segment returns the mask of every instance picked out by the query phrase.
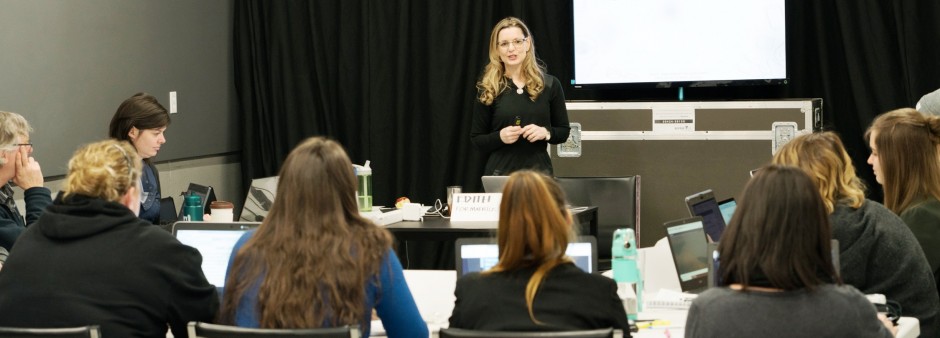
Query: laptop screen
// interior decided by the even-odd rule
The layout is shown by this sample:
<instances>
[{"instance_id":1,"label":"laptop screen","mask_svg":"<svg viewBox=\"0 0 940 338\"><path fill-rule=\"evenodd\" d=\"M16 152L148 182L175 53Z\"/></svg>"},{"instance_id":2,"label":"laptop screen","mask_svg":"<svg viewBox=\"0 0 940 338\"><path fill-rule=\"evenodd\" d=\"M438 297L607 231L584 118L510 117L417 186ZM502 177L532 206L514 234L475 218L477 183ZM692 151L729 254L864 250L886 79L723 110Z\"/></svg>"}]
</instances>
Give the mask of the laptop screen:
<instances>
[{"instance_id":1,"label":"laptop screen","mask_svg":"<svg viewBox=\"0 0 940 338\"><path fill-rule=\"evenodd\" d=\"M731 218L736 208L736 202L733 197L719 202L718 206L723 219L726 225L730 223Z\"/></svg>"},{"instance_id":2,"label":"laptop screen","mask_svg":"<svg viewBox=\"0 0 940 338\"><path fill-rule=\"evenodd\" d=\"M256 222L224 223L182 222L177 222L174 226L173 231L174 235L181 243L199 250L202 257L202 269L209 283L219 288L224 287L226 272L230 256L235 244L244 233L258 227L261 224Z\"/></svg>"},{"instance_id":3,"label":"laptop screen","mask_svg":"<svg viewBox=\"0 0 940 338\"><path fill-rule=\"evenodd\" d=\"M495 243L495 239L479 238L461 238L456 241L456 268L459 276L475 272L480 272L490 269L498 263L499 259L498 245ZM580 236L576 241L569 243L565 254L574 262L574 264L584 271L590 273L596 272L597 268L597 250L595 237L590 236Z\"/></svg>"},{"instance_id":4,"label":"laptop screen","mask_svg":"<svg viewBox=\"0 0 940 338\"><path fill-rule=\"evenodd\" d=\"M690 218L668 222L665 225L667 236L682 290L686 292L694 292L704 290L707 286L707 279L710 262L707 251L708 242L705 236L703 220L698 216Z\"/></svg>"},{"instance_id":5,"label":"laptop screen","mask_svg":"<svg viewBox=\"0 0 940 338\"><path fill-rule=\"evenodd\" d=\"M484 189L484 193L502 193L503 188L506 184L508 182L509 176L482 176L481 179Z\"/></svg>"}]
</instances>

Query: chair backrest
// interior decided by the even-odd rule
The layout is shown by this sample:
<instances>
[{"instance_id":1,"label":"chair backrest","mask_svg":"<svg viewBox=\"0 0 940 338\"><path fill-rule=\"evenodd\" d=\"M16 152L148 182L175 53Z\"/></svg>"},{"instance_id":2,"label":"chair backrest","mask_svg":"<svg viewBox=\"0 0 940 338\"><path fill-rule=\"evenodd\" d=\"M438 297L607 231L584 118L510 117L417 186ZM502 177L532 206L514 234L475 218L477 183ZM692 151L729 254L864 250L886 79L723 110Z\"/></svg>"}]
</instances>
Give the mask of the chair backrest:
<instances>
[{"instance_id":1,"label":"chair backrest","mask_svg":"<svg viewBox=\"0 0 940 338\"><path fill-rule=\"evenodd\" d=\"M101 338L99 326L93 325L91 326L60 328L20 328L0 327L0 337L5 338L19 338L42 337L71 338Z\"/></svg>"},{"instance_id":2,"label":"chair backrest","mask_svg":"<svg viewBox=\"0 0 940 338\"><path fill-rule=\"evenodd\" d=\"M573 206L596 206L598 217L598 254L601 259L610 259L613 233L616 229L629 228L635 230L636 242L640 244L640 175L626 177L561 177L556 179L565 192L569 203Z\"/></svg>"},{"instance_id":3,"label":"chair backrest","mask_svg":"<svg viewBox=\"0 0 940 338\"><path fill-rule=\"evenodd\" d=\"M451 328L445 328L440 331L439 338L531 338L535 337L554 338L608 338L613 337L613 329L609 328L605 329L570 331L544 332L512 332L490 331L481 331Z\"/></svg>"},{"instance_id":4,"label":"chair backrest","mask_svg":"<svg viewBox=\"0 0 940 338\"><path fill-rule=\"evenodd\" d=\"M321 338L359 338L360 334L358 328L348 326L333 328L301 329L267 329L247 328L198 322L190 322L188 325L188 334L189 338L248 338L271 337L298 337Z\"/></svg>"}]
</instances>

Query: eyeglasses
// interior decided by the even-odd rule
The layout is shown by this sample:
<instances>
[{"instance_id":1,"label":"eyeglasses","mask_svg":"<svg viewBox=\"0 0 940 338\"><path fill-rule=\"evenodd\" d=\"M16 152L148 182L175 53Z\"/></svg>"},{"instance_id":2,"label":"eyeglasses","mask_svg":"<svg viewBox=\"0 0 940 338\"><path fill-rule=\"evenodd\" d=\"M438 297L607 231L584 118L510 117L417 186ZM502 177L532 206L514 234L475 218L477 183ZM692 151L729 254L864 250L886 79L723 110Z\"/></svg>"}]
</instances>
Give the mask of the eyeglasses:
<instances>
[{"instance_id":1,"label":"eyeglasses","mask_svg":"<svg viewBox=\"0 0 940 338\"><path fill-rule=\"evenodd\" d=\"M25 146L31 148L32 148L33 144L31 143L16 143L18 144L13 144L13 146Z\"/></svg>"},{"instance_id":2,"label":"eyeglasses","mask_svg":"<svg viewBox=\"0 0 940 338\"><path fill-rule=\"evenodd\" d=\"M511 41L503 41L498 43L498 47L502 49L508 49L510 43L516 48L522 48L526 42L527 42L528 38L525 38L521 39L515 39Z\"/></svg>"}]
</instances>

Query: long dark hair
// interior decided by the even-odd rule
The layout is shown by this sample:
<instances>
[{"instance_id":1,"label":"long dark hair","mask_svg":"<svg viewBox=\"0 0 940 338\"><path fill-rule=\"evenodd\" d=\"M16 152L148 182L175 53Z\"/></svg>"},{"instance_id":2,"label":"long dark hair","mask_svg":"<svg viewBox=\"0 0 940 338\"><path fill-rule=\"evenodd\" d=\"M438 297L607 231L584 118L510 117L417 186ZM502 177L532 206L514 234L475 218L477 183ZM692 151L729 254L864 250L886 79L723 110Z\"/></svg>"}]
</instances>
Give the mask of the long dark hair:
<instances>
[{"instance_id":1,"label":"long dark hair","mask_svg":"<svg viewBox=\"0 0 940 338\"><path fill-rule=\"evenodd\" d=\"M270 211L257 231L236 254L227 280L220 317L224 323L232 323L237 306L247 290L260 281L257 308L260 326L264 328L316 328L326 324L330 326L353 325L369 325L370 315L363 310L366 302L365 284L370 283L378 284L378 274L381 262L391 248L391 235L360 215L355 199L356 183L351 162L339 143L320 137L313 137L304 141L291 152L281 168L275 200Z\"/></svg>"},{"instance_id":2,"label":"long dark hair","mask_svg":"<svg viewBox=\"0 0 940 338\"><path fill-rule=\"evenodd\" d=\"M831 230L827 210L818 191L811 178L799 168L787 166L771 165L762 168L746 185L740 202L719 245L721 261L719 272L721 278L729 284L738 283L746 290L749 285L766 286L788 290L804 288L811 289L821 284L841 282L833 267L830 249Z\"/></svg>"}]
</instances>

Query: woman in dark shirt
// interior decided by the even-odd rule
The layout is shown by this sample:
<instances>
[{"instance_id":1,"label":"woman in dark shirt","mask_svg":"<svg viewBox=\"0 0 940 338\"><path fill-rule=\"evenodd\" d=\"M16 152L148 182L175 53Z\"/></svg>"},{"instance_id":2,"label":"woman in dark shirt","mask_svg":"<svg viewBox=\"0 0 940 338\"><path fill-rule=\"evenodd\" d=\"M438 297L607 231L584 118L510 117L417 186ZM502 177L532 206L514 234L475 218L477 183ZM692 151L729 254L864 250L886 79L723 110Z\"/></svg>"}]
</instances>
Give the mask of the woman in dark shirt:
<instances>
[{"instance_id":1,"label":"woman in dark shirt","mask_svg":"<svg viewBox=\"0 0 940 338\"><path fill-rule=\"evenodd\" d=\"M158 171L152 160L166 141L164 134L170 122L170 117L165 108L151 95L144 93L137 93L123 102L116 111L110 123L109 136L115 139L130 142L143 160L143 171L141 177L141 185L140 208L139 217L154 224L159 224L161 191Z\"/></svg>"},{"instance_id":2,"label":"woman in dark shirt","mask_svg":"<svg viewBox=\"0 0 940 338\"><path fill-rule=\"evenodd\" d=\"M573 235L571 215L566 211L564 194L553 179L533 171L523 170L512 174L503 191L498 228L499 261L491 270L467 275L457 281L455 306L450 321L450 327L479 330L508 331L557 331L594 329L611 327L624 330L625 336L629 336L627 317L622 302L618 296L616 283L612 279L582 271L564 253Z\"/></svg>"},{"instance_id":3,"label":"woman in dark shirt","mask_svg":"<svg viewBox=\"0 0 940 338\"><path fill-rule=\"evenodd\" d=\"M534 39L526 25L517 18L509 17L500 21L493 29L489 44L489 61L480 80L477 84L478 96L475 103L470 136L475 146L488 155L484 175L507 175L519 169L531 169L553 174L551 160L546 149L547 145L565 142L568 138L570 130L562 85L557 78L547 74L535 55Z\"/></svg>"}]
</instances>

